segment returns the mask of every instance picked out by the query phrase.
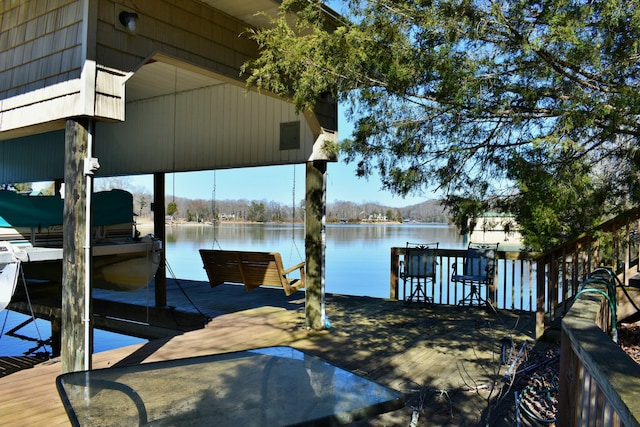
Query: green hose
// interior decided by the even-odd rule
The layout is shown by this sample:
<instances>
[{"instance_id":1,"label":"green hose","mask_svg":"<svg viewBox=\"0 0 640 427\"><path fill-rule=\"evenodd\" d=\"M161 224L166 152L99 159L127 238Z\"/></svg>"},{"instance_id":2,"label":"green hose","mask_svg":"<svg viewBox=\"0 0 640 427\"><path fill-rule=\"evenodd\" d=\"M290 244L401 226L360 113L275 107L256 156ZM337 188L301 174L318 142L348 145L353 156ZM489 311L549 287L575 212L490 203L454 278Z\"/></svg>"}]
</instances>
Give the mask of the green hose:
<instances>
[{"instance_id":1,"label":"green hose","mask_svg":"<svg viewBox=\"0 0 640 427\"><path fill-rule=\"evenodd\" d=\"M611 332L614 336L614 342L617 342L617 303L614 296L613 301L610 295L599 289L591 288L584 288L576 294L574 298L577 299L581 294L588 293L596 293L600 294L606 298L609 304L610 309L611 313ZM584 286L589 283L598 282L602 283L607 281L596 279L591 279L584 282Z\"/></svg>"}]
</instances>

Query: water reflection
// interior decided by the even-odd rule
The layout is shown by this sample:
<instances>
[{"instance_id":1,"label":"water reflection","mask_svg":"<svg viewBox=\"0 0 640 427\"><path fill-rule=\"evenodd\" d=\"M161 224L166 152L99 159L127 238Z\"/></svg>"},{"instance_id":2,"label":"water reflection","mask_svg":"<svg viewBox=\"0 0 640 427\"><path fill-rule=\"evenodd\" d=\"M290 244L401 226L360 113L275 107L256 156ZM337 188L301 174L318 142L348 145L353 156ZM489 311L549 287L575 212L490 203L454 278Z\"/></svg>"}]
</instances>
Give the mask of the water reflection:
<instances>
[{"instance_id":1,"label":"water reflection","mask_svg":"<svg viewBox=\"0 0 640 427\"><path fill-rule=\"evenodd\" d=\"M380 297L389 297L389 260L390 248L394 246L405 246L407 242L439 242L442 249L464 248L465 244L455 227L430 224L367 225L359 224L329 224L326 229L326 292L353 295ZM218 225L191 225L167 227L167 260L177 278L207 280L198 251L202 248L212 249L267 251L280 252L286 267L304 260L304 226L300 224L242 224L222 223Z\"/></svg>"},{"instance_id":2,"label":"water reflection","mask_svg":"<svg viewBox=\"0 0 640 427\"><path fill-rule=\"evenodd\" d=\"M441 248L462 248L467 247L454 227L439 225L413 224L391 225L373 225L329 224L326 229L326 292L353 295L387 298L389 294L389 276L390 248L394 246L405 246L407 242L439 242ZM269 251L281 252L285 268L304 260L304 226L299 224L240 224L223 223L217 226L205 225L166 226L166 246L168 263L177 278L208 281L198 252L200 248L215 249ZM96 330L95 350L100 351L144 341L136 338ZM15 355L28 353L34 343L2 334L0 338L0 355ZM38 318L37 322L27 322L20 332L26 336L47 339L51 336L50 323ZM3 311L0 320L5 332L22 324L29 318L16 312Z\"/></svg>"}]
</instances>

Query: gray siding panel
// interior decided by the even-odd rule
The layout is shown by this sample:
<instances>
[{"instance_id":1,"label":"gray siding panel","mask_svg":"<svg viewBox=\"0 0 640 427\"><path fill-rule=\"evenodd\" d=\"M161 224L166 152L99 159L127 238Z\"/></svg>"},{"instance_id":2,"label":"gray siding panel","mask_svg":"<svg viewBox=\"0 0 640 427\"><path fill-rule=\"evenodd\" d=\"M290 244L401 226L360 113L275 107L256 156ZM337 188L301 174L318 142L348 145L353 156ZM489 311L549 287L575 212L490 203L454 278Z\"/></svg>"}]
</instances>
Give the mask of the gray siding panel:
<instances>
[{"instance_id":1,"label":"gray siding panel","mask_svg":"<svg viewBox=\"0 0 640 427\"><path fill-rule=\"evenodd\" d=\"M244 62L257 54L257 45L245 35L248 25L202 3L188 0L180 1L158 0L134 3L134 7L129 6L129 2L106 0L100 0L98 14L97 61L103 65L125 71L133 71L154 53L160 52L230 78L240 81L240 68ZM140 16L135 36L130 34L117 22L118 12L122 10L135 11Z\"/></svg>"},{"instance_id":2,"label":"gray siding panel","mask_svg":"<svg viewBox=\"0 0 640 427\"><path fill-rule=\"evenodd\" d=\"M29 136L8 141L0 141L0 158L2 166L0 170L0 183L11 183L44 181L63 177L64 153L64 130Z\"/></svg>"},{"instance_id":3,"label":"gray siding panel","mask_svg":"<svg viewBox=\"0 0 640 427\"><path fill-rule=\"evenodd\" d=\"M0 99L25 93L36 88L45 87L45 82L58 83L68 80L69 75L76 79L80 75L82 55L79 54L82 48L81 31L83 6L80 0L31 0L18 2L1 2L2 19L0 29Z\"/></svg>"},{"instance_id":4,"label":"gray siding panel","mask_svg":"<svg viewBox=\"0 0 640 427\"><path fill-rule=\"evenodd\" d=\"M253 93L246 93L243 89L227 84L210 87L133 102L127 104L127 121L123 123L107 124L98 124L96 135L96 152L101 164L101 173L108 175L196 170L254 166L272 164L302 163L310 156L314 139L311 129L302 116L296 114L293 106L275 98ZM300 136L301 149L280 151L279 123L301 120Z\"/></svg>"}]
</instances>

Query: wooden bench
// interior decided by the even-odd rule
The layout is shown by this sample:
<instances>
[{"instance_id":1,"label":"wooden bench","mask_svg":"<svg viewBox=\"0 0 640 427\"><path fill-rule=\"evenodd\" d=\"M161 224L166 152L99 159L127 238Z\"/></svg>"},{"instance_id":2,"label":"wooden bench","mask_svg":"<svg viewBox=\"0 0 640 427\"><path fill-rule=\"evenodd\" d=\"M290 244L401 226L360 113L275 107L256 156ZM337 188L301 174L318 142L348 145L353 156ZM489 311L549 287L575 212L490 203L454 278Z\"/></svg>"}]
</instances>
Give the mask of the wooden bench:
<instances>
[{"instance_id":1,"label":"wooden bench","mask_svg":"<svg viewBox=\"0 0 640 427\"><path fill-rule=\"evenodd\" d=\"M287 269L284 269L280 253L274 252L259 252L212 250L201 249L200 252L211 286L215 287L223 283L242 283L248 292L260 286L282 287L287 297L305 286L305 278L304 261ZM299 269L300 277L292 279L287 278L288 274Z\"/></svg>"}]
</instances>

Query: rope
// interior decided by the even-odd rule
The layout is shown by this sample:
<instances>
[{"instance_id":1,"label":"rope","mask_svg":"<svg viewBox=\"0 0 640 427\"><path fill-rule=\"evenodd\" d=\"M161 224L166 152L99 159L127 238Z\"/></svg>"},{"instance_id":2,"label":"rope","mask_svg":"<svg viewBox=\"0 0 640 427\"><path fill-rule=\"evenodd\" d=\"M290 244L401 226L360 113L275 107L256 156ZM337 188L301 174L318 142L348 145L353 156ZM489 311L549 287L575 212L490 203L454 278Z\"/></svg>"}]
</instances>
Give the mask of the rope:
<instances>
[{"instance_id":1,"label":"rope","mask_svg":"<svg viewBox=\"0 0 640 427\"><path fill-rule=\"evenodd\" d=\"M20 276L25 290L25 294L27 301L32 320L34 324L39 341L38 340L39 346L43 347L46 353L50 354L51 353L47 348L45 342L42 338L36 319L28 291L26 282L23 271L22 266L20 266Z\"/></svg>"},{"instance_id":2,"label":"rope","mask_svg":"<svg viewBox=\"0 0 640 427\"><path fill-rule=\"evenodd\" d=\"M217 199L216 194L217 190L216 175L216 169L213 172L213 178L212 201L212 216L213 236L212 249L216 249L215 248L216 243L218 247L221 251L222 248L220 244L217 239L217 231L218 221L216 212L217 210Z\"/></svg>"},{"instance_id":3,"label":"rope","mask_svg":"<svg viewBox=\"0 0 640 427\"><path fill-rule=\"evenodd\" d=\"M293 168L293 174L292 197L292 216L291 225L292 229L291 231L292 243L292 247L290 252L289 261L293 260L293 249L295 248L299 259L303 259L299 249L296 243L295 236L296 200L296 166L294 163Z\"/></svg>"},{"instance_id":4,"label":"rope","mask_svg":"<svg viewBox=\"0 0 640 427\"><path fill-rule=\"evenodd\" d=\"M165 265L171 276L184 296L194 308L205 320L207 323L212 318L203 312L198 308L198 307L188 295L177 278L168 262L165 259Z\"/></svg>"}]
</instances>

